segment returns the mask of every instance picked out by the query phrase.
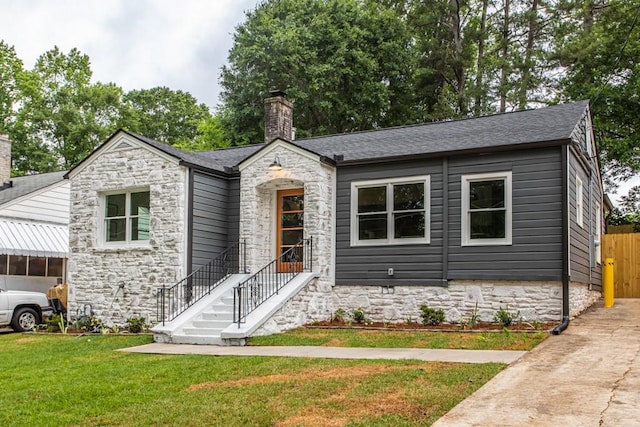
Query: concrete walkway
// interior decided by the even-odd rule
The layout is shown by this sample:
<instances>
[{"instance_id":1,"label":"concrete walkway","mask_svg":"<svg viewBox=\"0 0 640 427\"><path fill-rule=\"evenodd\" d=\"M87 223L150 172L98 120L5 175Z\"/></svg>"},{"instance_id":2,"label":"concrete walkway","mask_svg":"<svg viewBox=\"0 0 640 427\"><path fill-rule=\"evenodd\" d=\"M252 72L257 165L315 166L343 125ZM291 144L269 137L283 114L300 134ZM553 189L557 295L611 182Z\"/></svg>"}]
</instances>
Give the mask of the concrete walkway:
<instances>
[{"instance_id":1,"label":"concrete walkway","mask_svg":"<svg viewBox=\"0 0 640 427\"><path fill-rule=\"evenodd\" d=\"M268 356L291 357L335 358L346 359L410 359L426 361L435 361L469 363L512 363L527 353L523 351L462 350L387 348L353 348L309 346L296 346L292 347L282 346L229 347L206 345L167 344L154 343L120 350L119 351L138 353L171 354L193 354L217 356Z\"/></svg>"},{"instance_id":2,"label":"concrete walkway","mask_svg":"<svg viewBox=\"0 0 640 427\"><path fill-rule=\"evenodd\" d=\"M613 308L604 309L601 303L592 308L571 323L568 329L558 336L552 336L499 374L435 423L433 427L470 426L626 426L640 426L640 299L617 299Z\"/></svg>"}]
</instances>

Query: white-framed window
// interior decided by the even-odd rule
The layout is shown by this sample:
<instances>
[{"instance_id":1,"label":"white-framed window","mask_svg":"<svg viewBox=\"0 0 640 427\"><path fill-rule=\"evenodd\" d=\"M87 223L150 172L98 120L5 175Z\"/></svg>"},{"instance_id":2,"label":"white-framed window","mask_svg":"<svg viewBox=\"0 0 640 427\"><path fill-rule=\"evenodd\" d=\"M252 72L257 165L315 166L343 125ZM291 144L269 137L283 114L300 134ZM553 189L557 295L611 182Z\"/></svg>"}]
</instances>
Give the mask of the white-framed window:
<instances>
[{"instance_id":1,"label":"white-framed window","mask_svg":"<svg viewBox=\"0 0 640 427\"><path fill-rule=\"evenodd\" d=\"M505 172L465 175L461 177L462 216L461 244L465 246L480 245L510 245L512 241L512 174L509 170Z\"/></svg>"},{"instance_id":2,"label":"white-framed window","mask_svg":"<svg viewBox=\"0 0 640 427\"><path fill-rule=\"evenodd\" d=\"M365 245L404 244L424 244L430 242L430 205L429 201L430 189L430 176L416 176L412 177L355 182L351 183L351 242L352 246Z\"/></svg>"},{"instance_id":3,"label":"white-framed window","mask_svg":"<svg viewBox=\"0 0 640 427\"><path fill-rule=\"evenodd\" d=\"M601 245L602 223L602 218L601 216L602 212L600 203L596 201L595 206L595 222L594 245L595 259L597 264L601 264L601 257L602 259L601 250Z\"/></svg>"},{"instance_id":4,"label":"white-framed window","mask_svg":"<svg viewBox=\"0 0 640 427\"><path fill-rule=\"evenodd\" d=\"M582 179L576 176L576 193L575 197L576 201L576 222L580 227L584 227L583 214L584 209L583 200L583 183Z\"/></svg>"},{"instance_id":5,"label":"white-framed window","mask_svg":"<svg viewBox=\"0 0 640 427\"><path fill-rule=\"evenodd\" d=\"M104 243L108 245L129 244L145 244L149 240L150 222L150 192L147 190L133 190L126 192L118 192L106 193L102 195L103 207L103 219L102 238Z\"/></svg>"}]
</instances>

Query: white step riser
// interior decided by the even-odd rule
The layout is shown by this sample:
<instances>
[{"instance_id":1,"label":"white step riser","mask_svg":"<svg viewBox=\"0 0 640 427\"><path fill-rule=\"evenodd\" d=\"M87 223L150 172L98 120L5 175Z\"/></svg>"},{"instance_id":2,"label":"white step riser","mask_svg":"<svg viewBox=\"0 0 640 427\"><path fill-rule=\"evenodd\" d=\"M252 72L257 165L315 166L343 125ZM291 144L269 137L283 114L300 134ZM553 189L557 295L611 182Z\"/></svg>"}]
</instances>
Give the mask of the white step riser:
<instances>
[{"instance_id":1,"label":"white step riser","mask_svg":"<svg viewBox=\"0 0 640 427\"><path fill-rule=\"evenodd\" d=\"M210 336L219 337L221 332L224 328L208 328L188 327L184 327L183 330L183 334L187 336Z\"/></svg>"},{"instance_id":2,"label":"white step riser","mask_svg":"<svg viewBox=\"0 0 640 427\"><path fill-rule=\"evenodd\" d=\"M231 322L233 319L233 314L231 311L225 312L214 311L212 312L206 312L202 313L201 318L201 320L213 320L226 321Z\"/></svg>"},{"instance_id":3,"label":"white step riser","mask_svg":"<svg viewBox=\"0 0 640 427\"><path fill-rule=\"evenodd\" d=\"M193 328L204 328L208 329L217 328L223 329L229 326L231 322L227 320L194 320L191 326Z\"/></svg>"},{"instance_id":4,"label":"white step riser","mask_svg":"<svg viewBox=\"0 0 640 427\"><path fill-rule=\"evenodd\" d=\"M187 336L176 336L172 337L171 342L175 344L186 344L209 345L224 345L224 341L218 336L205 336L189 335Z\"/></svg>"}]
</instances>

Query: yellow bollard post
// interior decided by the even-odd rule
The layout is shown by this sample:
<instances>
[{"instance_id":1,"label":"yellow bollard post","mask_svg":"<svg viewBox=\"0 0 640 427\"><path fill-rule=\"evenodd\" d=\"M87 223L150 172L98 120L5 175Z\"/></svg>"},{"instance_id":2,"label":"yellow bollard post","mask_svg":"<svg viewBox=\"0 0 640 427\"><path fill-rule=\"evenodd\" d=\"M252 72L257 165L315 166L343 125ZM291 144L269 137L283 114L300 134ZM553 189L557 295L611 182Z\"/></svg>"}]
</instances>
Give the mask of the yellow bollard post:
<instances>
[{"instance_id":1,"label":"yellow bollard post","mask_svg":"<svg viewBox=\"0 0 640 427\"><path fill-rule=\"evenodd\" d=\"M606 258L604 262L603 269L603 287L604 307L611 308L614 304L614 258Z\"/></svg>"}]
</instances>

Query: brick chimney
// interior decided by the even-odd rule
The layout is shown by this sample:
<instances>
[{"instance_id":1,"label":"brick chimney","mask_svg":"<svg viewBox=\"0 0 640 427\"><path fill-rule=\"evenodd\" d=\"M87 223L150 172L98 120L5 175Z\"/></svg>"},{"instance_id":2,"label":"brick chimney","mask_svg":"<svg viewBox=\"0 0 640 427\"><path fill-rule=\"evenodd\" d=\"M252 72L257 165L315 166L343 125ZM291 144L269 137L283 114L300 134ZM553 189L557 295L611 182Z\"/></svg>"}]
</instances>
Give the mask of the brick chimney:
<instances>
[{"instance_id":1,"label":"brick chimney","mask_svg":"<svg viewBox=\"0 0 640 427\"><path fill-rule=\"evenodd\" d=\"M286 98L286 93L282 91L277 90L270 92L270 97L265 99L264 103L265 107L265 143L269 143L278 137L289 141L293 140L293 103Z\"/></svg>"},{"instance_id":2,"label":"brick chimney","mask_svg":"<svg viewBox=\"0 0 640 427\"><path fill-rule=\"evenodd\" d=\"M0 134L0 187L2 187L4 183L9 183L11 174L11 142L8 137L8 136L4 134Z\"/></svg>"}]
</instances>

